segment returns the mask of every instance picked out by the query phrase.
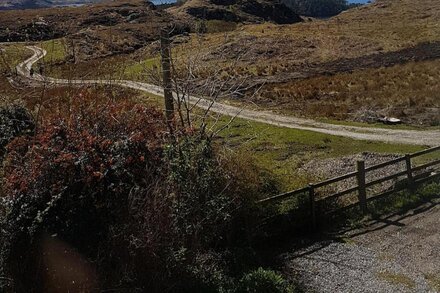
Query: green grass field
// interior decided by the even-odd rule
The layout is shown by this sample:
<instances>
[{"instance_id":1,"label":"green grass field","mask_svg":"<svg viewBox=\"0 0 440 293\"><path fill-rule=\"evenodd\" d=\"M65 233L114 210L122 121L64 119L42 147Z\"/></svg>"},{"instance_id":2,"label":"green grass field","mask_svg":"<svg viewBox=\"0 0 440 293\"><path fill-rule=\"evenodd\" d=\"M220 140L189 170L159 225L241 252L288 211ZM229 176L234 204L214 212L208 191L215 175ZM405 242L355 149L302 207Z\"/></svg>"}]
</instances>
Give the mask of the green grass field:
<instances>
[{"instance_id":1,"label":"green grass field","mask_svg":"<svg viewBox=\"0 0 440 293\"><path fill-rule=\"evenodd\" d=\"M155 67L159 68L160 66L160 58L158 57L153 57L155 58L150 58L140 62L135 62L137 63L132 62L126 65L123 69L123 74L124 78L134 80L134 79L138 79L143 75L144 75L146 70L149 70L154 68Z\"/></svg>"},{"instance_id":2,"label":"green grass field","mask_svg":"<svg viewBox=\"0 0 440 293\"><path fill-rule=\"evenodd\" d=\"M24 44L8 44L6 45L2 45L0 46L3 50L0 53L0 68L2 71L6 70L10 70L14 71L16 66L32 55L31 51L25 48Z\"/></svg>"},{"instance_id":3,"label":"green grass field","mask_svg":"<svg viewBox=\"0 0 440 293\"><path fill-rule=\"evenodd\" d=\"M312 159L322 159L345 156L363 152L390 153L397 153L402 154L416 152L423 148L419 146L401 145L367 141L363 141L317 133L313 132L273 126L261 123L247 121L240 119L235 119L228 128L219 133L219 139L224 145L232 150L251 154L259 165L273 172L283 182L283 189L288 190L302 187L317 179L311 174L308 176L298 174L297 169ZM229 118L223 117L221 123L226 123Z\"/></svg>"},{"instance_id":4,"label":"green grass field","mask_svg":"<svg viewBox=\"0 0 440 293\"><path fill-rule=\"evenodd\" d=\"M281 189L285 191L297 189L318 179L312 174L306 175L297 171L301 166L313 159L323 159L339 157L365 152L372 152L384 154L403 154L416 152L422 150L422 146L416 146L357 140L314 132L274 126L262 123L236 118L231 121L231 117L223 116L214 115L208 122L208 126L215 132L222 130L215 136L215 141L230 151L252 157L259 166L273 173L281 183ZM148 94L149 98L142 96L135 99L163 109L162 97ZM435 157L440 157L440 153L420 159L420 163ZM195 119L196 128L201 122ZM200 114L199 110L194 114Z\"/></svg>"},{"instance_id":5,"label":"green grass field","mask_svg":"<svg viewBox=\"0 0 440 293\"><path fill-rule=\"evenodd\" d=\"M41 47L47 51L47 55L44 57L43 61L47 64L53 64L59 62L64 61L67 55L65 43L65 39L55 39L53 40L45 41L39 44Z\"/></svg>"}]
</instances>

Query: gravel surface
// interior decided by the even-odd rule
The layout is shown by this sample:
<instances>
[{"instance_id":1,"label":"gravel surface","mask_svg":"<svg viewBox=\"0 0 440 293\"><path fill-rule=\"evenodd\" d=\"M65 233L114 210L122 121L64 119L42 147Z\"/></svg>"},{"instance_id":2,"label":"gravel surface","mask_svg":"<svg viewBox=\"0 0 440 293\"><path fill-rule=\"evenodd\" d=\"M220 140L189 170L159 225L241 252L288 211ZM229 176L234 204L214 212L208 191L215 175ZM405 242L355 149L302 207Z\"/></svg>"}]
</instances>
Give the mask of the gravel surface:
<instances>
[{"instance_id":1,"label":"gravel surface","mask_svg":"<svg viewBox=\"0 0 440 293\"><path fill-rule=\"evenodd\" d=\"M330 177L340 176L356 170L357 161L364 160L367 167L386 162L401 157L401 155L391 154L382 154L366 152L359 154L337 158L333 158L322 160L313 160L304 165L300 170L309 173L315 173L319 177L323 179ZM397 164L378 170L389 175L391 170L392 172L401 170L404 166L404 164Z\"/></svg>"},{"instance_id":2,"label":"gravel surface","mask_svg":"<svg viewBox=\"0 0 440 293\"><path fill-rule=\"evenodd\" d=\"M440 276L440 198L423 207L405 214L370 223L366 228L348 233L342 237L343 241L333 241L321 242L301 250L283 255L286 273L296 279L308 290L312 292L421 292L440 292L439 284Z\"/></svg>"},{"instance_id":3,"label":"gravel surface","mask_svg":"<svg viewBox=\"0 0 440 293\"><path fill-rule=\"evenodd\" d=\"M371 166L386 162L400 157L402 155L388 154L381 154L365 152L359 154L337 158L333 158L322 160L313 160L301 167L299 171L308 174L312 174L316 177L318 181L324 180L344 175L348 173L356 171L357 165L357 161L364 160L367 168ZM405 170L405 163L401 162L371 172L367 172L366 177L367 182L368 182ZM322 195L338 192L351 188L357 185L356 177L345 180L333 185L325 191L321 191ZM378 193L392 187L398 180L394 179L377 185L370 192Z\"/></svg>"}]
</instances>

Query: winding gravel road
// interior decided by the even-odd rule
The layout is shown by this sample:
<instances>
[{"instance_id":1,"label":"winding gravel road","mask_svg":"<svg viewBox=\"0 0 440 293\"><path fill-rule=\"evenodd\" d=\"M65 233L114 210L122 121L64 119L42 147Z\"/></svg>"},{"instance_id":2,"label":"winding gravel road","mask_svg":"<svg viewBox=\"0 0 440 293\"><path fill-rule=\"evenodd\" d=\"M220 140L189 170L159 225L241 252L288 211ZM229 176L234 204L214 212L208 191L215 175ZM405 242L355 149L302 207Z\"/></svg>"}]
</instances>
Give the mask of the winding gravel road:
<instances>
[{"instance_id":1,"label":"winding gravel road","mask_svg":"<svg viewBox=\"0 0 440 293\"><path fill-rule=\"evenodd\" d=\"M361 140L378 141L389 143L410 144L428 146L435 146L440 145L440 130L423 131L387 129L367 127L360 127L330 124L319 122L309 119L305 119L286 116L264 111L256 111L216 102L212 104L211 100L207 98L194 97L190 97L189 102L197 107L217 113L234 117L234 116L248 120L265 123L271 125L315 132ZM47 53L44 49L34 46L28 46L27 48L33 51L34 55L18 65L17 70L18 74L26 78L35 82L56 85L114 85L150 93L161 96L164 93L162 88L151 84L140 82L125 80L77 80L57 79L36 74L30 75L30 70L34 64L44 57Z\"/></svg>"}]
</instances>

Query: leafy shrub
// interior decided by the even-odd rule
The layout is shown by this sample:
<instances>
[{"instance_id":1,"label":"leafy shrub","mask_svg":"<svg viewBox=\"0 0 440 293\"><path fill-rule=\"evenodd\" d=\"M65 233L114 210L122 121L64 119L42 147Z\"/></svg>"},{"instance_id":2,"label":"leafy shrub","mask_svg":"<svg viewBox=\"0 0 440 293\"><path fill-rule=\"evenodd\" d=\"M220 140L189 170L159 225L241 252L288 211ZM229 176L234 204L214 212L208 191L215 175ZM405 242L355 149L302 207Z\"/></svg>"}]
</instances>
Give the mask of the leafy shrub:
<instances>
[{"instance_id":1,"label":"leafy shrub","mask_svg":"<svg viewBox=\"0 0 440 293\"><path fill-rule=\"evenodd\" d=\"M185 280L185 284L180 287L181 291L184 287L186 292L201 292L206 293L210 292L214 293L233 292L233 288L235 287L235 281L229 269L230 265L227 259L232 256L210 251L211 252L201 253L196 256L191 264L187 268L191 280Z\"/></svg>"},{"instance_id":2,"label":"leafy shrub","mask_svg":"<svg viewBox=\"0 0 440 293\"><path fill-rule=\"evenodd\" d=\"M196 248L210 244L214 241L220 242L226 231L234 230L229 226L232 218L236 216L233 212L239 207L246 205L249 189L246 182L240 182L238 174L231 169L214 150L209 139L185 137L178 145L170 145L167 154L170 165L169 184L177 198L173 203L173 223L178 235L186 236L182 241L186 247ZM210 223L209 226L203 223Z\"/></svg>"},{"instance_id":3,"label":"leafy shrub","mask_svg":"<svg viewBox=\"0 0 440 293\"><path fill-rule=\"evenodd\" d=\"M247 293L287 293L294 292L294 290L283 277L279 274L275 272L270 270L266 270L262 268L258 268L258 269L247 274L242 278L239 285L238 292Z\"/></svg>"},{"instance_id":4,"label":"leafy shrub","mask_svg":"<svg viewBox=\"0 0 440 293\"><path fill-rule=\"evenodd\" d=\"M24 108L18 105L13 105L0 108L0 156L4 155L6 145L16 137L20 135L27 134L31 134L35 128L35 124L32 115Z\"/></svg>"},{"instance_id":5,"label":"leafy shrub","mask_svg":"<svg viewBox=\"0 0 440 293\"><path fill-rule=\"evenodd\" d=\"M2 242L2 259L12 275L19 280L22 285L33 284L38 288L37 280L28 279L39 275L32 273L40 237L45 234L56 234L58 238L68 243L88 257L95 257L100 245L110 246L105 243L113 226L124 222L129 212L128 207L130 191L137 188L147 189L151 184L155 184L160 174L162 140L166 130L160 112L129 104L115 105L96 105L89 101L84 101L84 105L77 104L69 117L50 119L34 137L21 137L13 141L8 147L8 154L5 160L5 176L4 193L8 195L8 212Z\"/></svg>"},{"instance_id":6,"label":"leafy shrub","mask_svg":"<svg viewBox=\"0 0 440 293\"><path fill-rule=\"evenodd\" d=\"M93 97L83 96L74 100L67 115L54 114L43 121L43 125L33 137L19 137L7 146L8 151L5 161L5 173L6 215L2 221L0 265L0 274L15 280L15 290L29 292L46 290L45 280L57 272L46 269L44 243L59 241L76 251L96 273L97 282L101 288L138 288L142 291L148 288L150 292L195 292L194 288L215 290L231 282L221 260L214 251L235 243L244 237L251 207L252 197L262 192L256 168L242 172L244 166L215 149L206 137L182 131L172 138L160 112L130 103L97 102ZM90 290L86 283L82 284L81 290ZM62 284L55 284L55 290L61 290ZM74 280L77 285L81 280Z\"/></svg>"}]
</instances>

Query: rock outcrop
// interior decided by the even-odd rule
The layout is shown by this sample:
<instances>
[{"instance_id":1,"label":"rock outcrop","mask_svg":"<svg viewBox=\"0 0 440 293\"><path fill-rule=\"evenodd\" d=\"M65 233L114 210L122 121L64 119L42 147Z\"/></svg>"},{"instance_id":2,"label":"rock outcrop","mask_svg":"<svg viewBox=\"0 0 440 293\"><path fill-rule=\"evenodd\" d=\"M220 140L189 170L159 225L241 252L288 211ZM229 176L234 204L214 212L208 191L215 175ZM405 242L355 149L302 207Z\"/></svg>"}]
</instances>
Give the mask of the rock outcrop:
<instances>
[{"instance_id":1,"label":"rock outcrop","mask_svg":"<svg viewBox=\"0 0 440 293\"><path fill-rule=\"evenodd\" d=\"M182 18L185 14L193 19L218 20L233 22L263 22L267 21L282 24L289 24L303 21L298 15L285 5L279 1L275 0L189 0L179 7L174 7L168 10L172 13Z\"/></svg>"}]
</instances>

